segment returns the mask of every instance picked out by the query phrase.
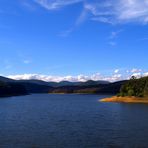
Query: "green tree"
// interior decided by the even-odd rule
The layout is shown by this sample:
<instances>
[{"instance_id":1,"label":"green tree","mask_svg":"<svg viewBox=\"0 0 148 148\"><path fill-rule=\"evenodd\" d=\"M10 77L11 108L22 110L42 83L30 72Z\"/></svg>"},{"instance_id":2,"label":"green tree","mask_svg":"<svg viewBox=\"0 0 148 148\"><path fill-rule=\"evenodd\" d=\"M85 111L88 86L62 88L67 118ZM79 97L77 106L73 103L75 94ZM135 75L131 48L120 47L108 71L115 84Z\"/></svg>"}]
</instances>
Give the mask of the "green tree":
<instances>
[{"instance_id":1,"label":"green tree","mask_svg":"<svg viewBox=\"0 0 148 148\"><path fill-rule=\"evenodd\" d=\"M128 96L134 96L134 90L133 89L129 89L128 92Z\"/></svg>"}]
</instances>

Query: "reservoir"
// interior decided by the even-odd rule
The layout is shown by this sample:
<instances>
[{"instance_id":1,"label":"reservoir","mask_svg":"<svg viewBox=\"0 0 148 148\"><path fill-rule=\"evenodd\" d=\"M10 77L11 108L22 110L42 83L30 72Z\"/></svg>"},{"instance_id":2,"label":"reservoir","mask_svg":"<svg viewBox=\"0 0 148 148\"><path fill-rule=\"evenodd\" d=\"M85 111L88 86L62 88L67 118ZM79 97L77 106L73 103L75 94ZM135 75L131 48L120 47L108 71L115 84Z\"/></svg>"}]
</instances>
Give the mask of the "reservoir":
<instances>
[{"instance_id":1,"label":"reservoir","mask_svg":"<svg viewBox=\"0 0 148 148\"><path fill-rule=\"evenodd\" d=\"M97 101L103 98L110 97L107 95L91 95L69 94L63 94L65 95L57 94L31 94L33 95L4 98L0 98L0 148L129 148L143 148L148 147L148 105L144 104L135 104L113 103L104 103Z\"/></svg>"}]
</instances>

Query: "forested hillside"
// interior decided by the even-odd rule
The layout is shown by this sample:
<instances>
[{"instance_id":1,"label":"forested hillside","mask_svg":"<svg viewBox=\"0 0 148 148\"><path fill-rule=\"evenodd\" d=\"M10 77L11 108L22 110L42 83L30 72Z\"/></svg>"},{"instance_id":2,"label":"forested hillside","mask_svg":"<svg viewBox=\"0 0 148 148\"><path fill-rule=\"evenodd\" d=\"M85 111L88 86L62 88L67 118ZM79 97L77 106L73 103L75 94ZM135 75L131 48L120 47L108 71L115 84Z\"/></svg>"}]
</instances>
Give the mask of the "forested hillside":
<instances>
[{"instance_id":1,"label":"forested hillside","mask_svg":"<svg viewBox=\"0 0 148 148\"><path fill-rule=\"evenodd\" d=\"M27 92L24 86L20 84L14 83L7 83L0 81L0 97L10 96L19 95L23 95L27 94Z\"/></svg>"},{"instance_id":2,"label":"forested hillside","mask_svg":"<svg viewBox=\"0 0 148 148\"><path fill-rule=\"evenodd\" d=\"M133 77L122 86L119 94L117 95L122 96L130 96L143 97L148 96L148 77L144 77L137 79L134 77Z\"/></svg>"}]
</instances>

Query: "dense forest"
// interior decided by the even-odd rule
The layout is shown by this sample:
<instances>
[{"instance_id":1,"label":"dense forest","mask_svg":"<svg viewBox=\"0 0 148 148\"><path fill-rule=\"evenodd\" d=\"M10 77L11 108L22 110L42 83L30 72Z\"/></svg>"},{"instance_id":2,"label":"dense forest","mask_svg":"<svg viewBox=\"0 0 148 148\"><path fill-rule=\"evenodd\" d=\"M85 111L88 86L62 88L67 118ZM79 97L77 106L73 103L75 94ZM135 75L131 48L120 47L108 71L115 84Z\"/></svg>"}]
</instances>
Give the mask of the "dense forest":
<instances>
[{"instance_id":1,"label":"dense forest","mask_svg":"<svg viewBox=\"0 0 148 148\"><path fill-rule=\"evenodd\" d=\"M0 81L0 97L11 96L19 95L23 95L27 94L27 92L24 86L20 84L14 83L7 83Z\"/></svg>"},{"instance_id":2,"label":"dense forest","mask_svg":"<svg viewBox=\"0 0 148 148\"><path fill-rule=\"evenodd\" d=\"M144 97L148 96L148 77L144 77L137 79L134 77L133 77L128 81L121 87L120 92L118 95L119 96L123 96L121 97L128 96L143 97Z\"/></svg>"}]
</instances>

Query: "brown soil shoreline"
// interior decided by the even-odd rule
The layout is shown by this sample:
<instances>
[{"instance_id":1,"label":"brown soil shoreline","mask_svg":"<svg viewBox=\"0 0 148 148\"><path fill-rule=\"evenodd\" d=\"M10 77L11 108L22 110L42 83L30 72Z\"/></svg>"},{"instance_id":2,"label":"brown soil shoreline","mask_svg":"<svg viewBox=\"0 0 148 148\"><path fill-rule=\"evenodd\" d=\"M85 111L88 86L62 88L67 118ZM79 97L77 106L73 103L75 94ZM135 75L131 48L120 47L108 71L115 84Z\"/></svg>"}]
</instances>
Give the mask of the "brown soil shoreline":
<instances>
[{"instance_id":1,"label":"brown soil shoreline","mask_svg":"<svg viewBox=\"0 0 148 148\"><path fill-rule=\"evenodd\" d=\"M109 102L124 103L147 103L148 105L148 97L143 98L145 97L141 98L135 97L127 97L129 96L125 97L120 97L114 96L110 98L105 98L98 101L103 102Z\"/></svg>"}]
</instances>

